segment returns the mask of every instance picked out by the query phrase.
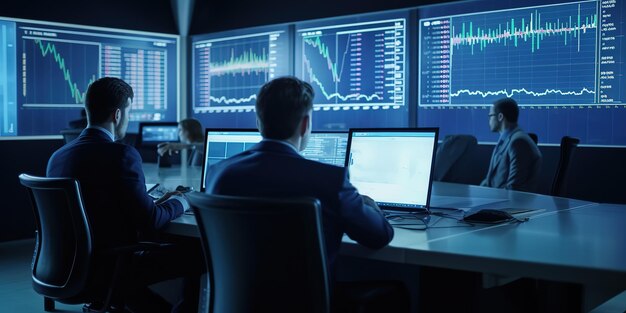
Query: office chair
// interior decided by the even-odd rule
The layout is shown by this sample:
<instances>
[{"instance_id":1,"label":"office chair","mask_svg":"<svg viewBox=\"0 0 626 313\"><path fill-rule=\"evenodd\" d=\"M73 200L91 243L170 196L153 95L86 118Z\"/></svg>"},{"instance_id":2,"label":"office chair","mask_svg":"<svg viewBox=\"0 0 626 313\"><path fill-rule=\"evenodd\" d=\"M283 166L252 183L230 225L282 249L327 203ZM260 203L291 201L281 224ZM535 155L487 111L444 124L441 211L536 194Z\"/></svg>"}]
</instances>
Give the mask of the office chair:
<instances>
[{"instance_id":1,"label":"office chair","mask_svg":"<svg viewBox=\"0 0 626 313\"><path fill-rule=\"evenodd\" d=\"M196 216L208 269L210 284L210 312L218 313L227 312L329 312L329 284L326 266L326 255L321 223L320 202L312 198L284 199L272 199L209 195L200 193L192 193L187 195Z\"/></svg>"},{"instance_id":2,"label":"office chair","mask_svg":"<svg viewBox=\"0 0 626 313\"><path fill-rule=\"evenodd\" d=\"M560 156L559 160L553 181L550 194L553 196L558 196L562 197L566 196L567 180L568 175L574 152L578 145L580 141L579 139L567 136L563 136L561 140L560 147Z\"/></svg>"},{"instance_id":3,"label":"office chair","mask_svg":"<svg viewBox=\"0 0 626 313\"><path fill-rule=\"evenodd\" d=\"M435 157L435 161L433 179L437 181L454 182L459 182L452 168L458 164L463 162L465 157L471 153L477 147L477 138L471 135L449 135L444 138L441 144L438 145Z\"/></svg>"},{"instance_id":4,"label":"office chair","mask_svg":"<svg viewBox=\"0 0 626 313\"><path fill-rule=\"evenodd\" d=\"M115 306L123 309L121 294L115 287L123 285L120 279L123 273L125 263L133 253L147 250L162 246L157 244L147 243L103 249L94 249L92 229L82 201L79 182L70 178L46 178L20 174L19 178L22 185L27 187L33 208L37 232L35 249L32 264L32 275L33 289L39 294L44 296L44 311L55 311L55 301L70 304L97 303L100 307L85 305L83 311L97 310L102 312L109 311ZM93 266L104 259L111 260L112 275L107 275L108 281L99 275L96 279L95 273L109 268Z\"/></svg>"},{"instance_id":5,"label":"office chair","mask_svg":"<svg viewBox=\"0 0 626 313\"><path fill-rule=\"evenodd\" d=\"M535 144L538 144L538 135L534 133L528 133L528 136L533 140Z\"/></svg>"},{"instance_id":6,"label":"office chair","mask_svg":"<svg viewBox=\"0 0 626 313\"><path fill-rule=\"evenodd\" d=\"M65 145L66 144L72 141L78 137L84 129L64 129L60 131L60 133L63 137Z\"/></svg>"}]
</instances>

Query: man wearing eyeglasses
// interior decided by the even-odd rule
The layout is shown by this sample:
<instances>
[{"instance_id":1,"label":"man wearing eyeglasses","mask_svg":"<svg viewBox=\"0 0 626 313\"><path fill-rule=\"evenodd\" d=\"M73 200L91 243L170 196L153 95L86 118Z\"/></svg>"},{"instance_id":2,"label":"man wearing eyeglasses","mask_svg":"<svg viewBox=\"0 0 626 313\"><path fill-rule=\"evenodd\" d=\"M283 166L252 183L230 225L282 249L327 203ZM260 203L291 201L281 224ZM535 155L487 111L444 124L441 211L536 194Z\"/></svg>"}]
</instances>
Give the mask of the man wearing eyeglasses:
<instances>
[{"instance_id":1,"label":"man wearing eyeglasses","mask_svg":"<svg viewBox=\"0 0 626 313\"><path fill-rule=\"evenodd\" d=\"M495 101L490 109L489 115L489 124L491 131L500 133L500 138L494 149L487 174L481 185L489 187L510 189L524 191L535 191L537 182L537 178L541 167L542 159L542 155L534 141L518 125L519 109L516 101L511 98L505 98Z\"/></svg>"}]
</instances>

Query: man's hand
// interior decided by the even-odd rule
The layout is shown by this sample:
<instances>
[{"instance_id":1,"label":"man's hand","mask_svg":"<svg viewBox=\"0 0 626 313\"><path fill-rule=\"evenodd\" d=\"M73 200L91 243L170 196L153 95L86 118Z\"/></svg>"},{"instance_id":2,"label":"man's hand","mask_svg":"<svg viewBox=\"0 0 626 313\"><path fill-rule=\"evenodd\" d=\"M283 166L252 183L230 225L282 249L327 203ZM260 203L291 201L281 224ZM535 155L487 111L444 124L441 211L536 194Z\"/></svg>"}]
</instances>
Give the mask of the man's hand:
<instances>
[{"instance_id":1,"label":"man's hand","mask_svg":"<svg viewBox=\"0 0 626 313\"><path fill-rule=\"evenodd\" d=\"M171 155L173 151L174 152L178 153L182 148L180 143L169 142L165 142L163 143L159 143L157 146L157 151L160 156L162 156L166 153L170 153L168 154Z\"/></svg>"},{"instance_id":2,"label":"man's hand","mask_svg":"<svg viewBox=\"0 0 626 313\"><path fill-rule=\"evenodd\" d=\"M182 196L182 193L178 191L170 191L165 194L159 199L156 202L155 200L155 204L160 204L166 201L172 196L177 195Z\"/></svg>"},{"instance_id":3,"label":"man's hand","mask_svg":"<svg viewBox=\"0 0 626 313\"><path fill-rule=\"evenodd\" d=\"M361 195L363 200L364 204L373 208L380 210L380 209L377 204L373 199L368 196L364 195Z\"/></svg>"}]
</instances>

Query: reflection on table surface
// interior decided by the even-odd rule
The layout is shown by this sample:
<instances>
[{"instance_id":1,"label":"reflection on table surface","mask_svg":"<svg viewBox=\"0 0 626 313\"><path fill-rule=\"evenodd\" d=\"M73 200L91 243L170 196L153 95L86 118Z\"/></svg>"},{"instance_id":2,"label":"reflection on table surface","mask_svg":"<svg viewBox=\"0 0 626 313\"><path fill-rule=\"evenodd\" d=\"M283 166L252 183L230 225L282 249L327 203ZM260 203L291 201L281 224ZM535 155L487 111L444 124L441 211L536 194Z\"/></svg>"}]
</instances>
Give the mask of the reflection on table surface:
<instances>
[{"instance_id":1,"label":"reflection on table surface","mask_svg":"<svg viewBox=\"0 0 626 313\"><path fill-rule=\"evenodd\" d=\"M195 191L200 191L200 184L202 173L202 166L190 166L172 165L171 167L159 168L156 163L143 163L143 169L146 183L159 183L164 187L171 190L175 189L178 185L193 187Z\"/></svg>"}]
</instances>

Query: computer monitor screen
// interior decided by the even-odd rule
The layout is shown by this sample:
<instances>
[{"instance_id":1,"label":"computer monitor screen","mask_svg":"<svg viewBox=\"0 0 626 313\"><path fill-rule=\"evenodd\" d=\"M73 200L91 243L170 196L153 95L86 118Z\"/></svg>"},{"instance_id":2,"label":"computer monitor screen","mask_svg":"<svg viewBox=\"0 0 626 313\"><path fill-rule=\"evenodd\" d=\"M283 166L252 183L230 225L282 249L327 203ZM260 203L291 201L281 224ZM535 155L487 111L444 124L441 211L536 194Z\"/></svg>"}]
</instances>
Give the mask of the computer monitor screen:
<instances>
[{"instance_id":1,"label":"computer monitor screen","mask_svg":"<svg viewBox=\"0 0 626 313\"><path fill-rule=\"evenodd\" d=\"M205 186L205 179L210 166L239 153L247 150L262 140L262 136L257 130L207 129L205 139L205 160L203 166L203 172L201 184L201 189L204 190ZM348 132L314 132L309 139L307 147L301 154L306 158L312 160L338 166L344 166L347 146Z\"/></svg>"},{"instance_id":2,"label":"computer monitor screen","mask_svg":"<svg viewBox=\"0 0 626 313\"><path fill-rule=\"evenodd\" d=\"M203 174L201 180L201 190L204 191L206 186L205 184L208 171L210 166L230 157L247 150L262 140L261 134L256 130L228 130L220 129L216 130L212 129L207 129L205 139L205 143L204 147L205 151L205 159L203 163Z\"/></svg>"},{"instance_id":3,"label":"computer monitor screen","mask_svg":"<svg viewBox=\"0 0 626 313\"><path fill-rule=\"evenodd\" d=\"M79 119L84 106L85 94L89 84L100 77L109 76L121 78L133 87L134 97L131 106L129 132L137 132L139 121L177 121L178 77L178 36L152 33L5 18L0 18L0 134L0 138L10 136L40 136L59 135L61 129L68 128L69 121Z\"/></svg>"},{"instance_id":4,"label":"computer monitor screen","mask_svg":"<svg viewBox=\"0 0 626 313\"><path fill-rule=\"evenodd\" d=\"M238 128L249 128L256 127L256 117L254 111L257 93L262 85L273 78L291 74L291 55L290 32L288 26L268 26L254 28L192 36L192 106L193 116L211 127Z\"/></svg>"},{"instance_id":5,"label":"computer monitor screen","mask_svg":"<svg viewBox=\"0 0 626 313\"><path fill-rule=\"evenodd\" d=\"M407 128L405 129L351 129L348 145L348 156L346 160L346 165L349 169L351 183L357 188L360 193L372 197L381 207L399 210L406 210L427 209L429 205L430 195L432 184L432 175L434 164L434 156L437 142L438 130L430 128L421 129Z\"/></svg>"},{"instance_id":6,"label":"computer monitor screen","mask_svg":"<svg viewBox=\"0 0 626 313\"><path fill-rule=\"evenodd\" d=\"M140 123L140 140L141 146L155 146L163 142L175 142L179 141L178 126L177 122L163 122L147 123L143 122L145 123Z\"/></svg>"},{"instance_id":7,"label":"computer monitor screen","mask_svg":"<svg viewBox=\"0 0 626 313\"><path fill-rule=\"evenodd\" d=\"M295 41L295 75L310 83L315 91L314 108L316 112L313 121L314 130L347 129L351 127L399 127L408 126L409 120L407 85L407 75L409 68L409 55L407 49L407 27L408 11L373 14L297 23Z\"/></svg>"},{"instance_id":8,"label":"computer monitor screen","mask_svg":"<svg viewBox=\"0 0 626 313\"><path fill-rule=\"evenodd\" d=\"M307 146L301 153L305 158L328 164L344 167L345 162L345 157L347 148L348 134L347 132L313 132L310 137Z\"/></svg>"},{"instance_id":9,"label":"computer monitor screen","mask_svg":"<svg viewBox=\"0 0 626 313\"><path fill-rule=\"evenodd\" d=\"M524 130L538 134L539 143L558 144L564 135L580 138L582 145L611 146L626 146L626 63L624 61L626 1L548 1L493 1L465 2L423 7L418 10L418 30L419 89L417 114L418 126L439 126L443 136L450 134L474 134L480 142L497 142L499 134L491 132L488 122L489 109L495 100L505 97L515 98L520 107L519 124Z\"/></svg>"}]
</instances>

